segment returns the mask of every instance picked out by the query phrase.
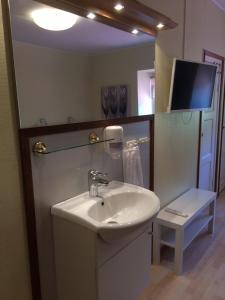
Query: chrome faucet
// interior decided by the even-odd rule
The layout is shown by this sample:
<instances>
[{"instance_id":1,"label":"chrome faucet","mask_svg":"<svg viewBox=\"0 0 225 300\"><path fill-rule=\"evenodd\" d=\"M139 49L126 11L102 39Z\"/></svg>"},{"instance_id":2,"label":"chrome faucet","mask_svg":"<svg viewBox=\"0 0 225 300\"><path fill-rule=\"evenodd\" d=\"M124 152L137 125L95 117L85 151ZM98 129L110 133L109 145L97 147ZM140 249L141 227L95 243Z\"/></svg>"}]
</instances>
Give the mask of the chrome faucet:
<instances>
[{"instance_id":1,"label":"chrome faucet","mask_svg":"<svg viewBox=\"0 0 225 300\"><path fill-rule=\"evenodd\" d=\"M108 180L107 175L106 173L102 173L96 170L92 169L88 171L88 185L89 193L90 197L99 197L98 192L98 186L101 185L108 185L110 181Z\"/></svg>"}]
</instances>

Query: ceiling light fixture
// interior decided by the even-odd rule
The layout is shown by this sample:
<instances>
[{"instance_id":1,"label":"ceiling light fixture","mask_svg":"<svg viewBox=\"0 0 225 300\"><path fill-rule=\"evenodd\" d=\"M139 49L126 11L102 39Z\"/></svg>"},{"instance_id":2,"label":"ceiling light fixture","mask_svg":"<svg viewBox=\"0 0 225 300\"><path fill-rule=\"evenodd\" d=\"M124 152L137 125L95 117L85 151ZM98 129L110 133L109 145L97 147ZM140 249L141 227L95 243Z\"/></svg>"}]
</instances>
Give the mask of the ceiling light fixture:
<instances>
[{"instance_id":1,"label":"ceiling light fixture","mask_svg":"<svg viewBox=\"0 0 225 300\"><path fill-rule=\"evenodd\" d=\"M56 31L60 31L68 29L74 26L77 21L79 17L78 16L68 12L61 10L53 8L43 8L34 11L30 14L35 24L44 29L49 30Z\"/></svg>"},{"instance_id":2,"label":"ceiling light fixture","mask_svg":"<svg viewBox=\"0 0 225 300\"><path fill-rule=\"evenodd\" d=\"M120 3L117 3L114 7L115 10L120 11L124 9L124 5Z\"/></svg>"},{"instance_id":3,"label":"ceiling light fixture","mask_svg":"<svg viewBox=\"0 0 225 300\"><path fill-rule=\"evenodd\" d=\"M165 25L163 23L159 23L156 27L159 29L165 28L164 27Z\"/></svg>"},{"instance_id":4,"label":"ceiling light fixture","mask_svg":"<svg viewBox=\"0 0 225 300\"><path fill-rule=\"evenodd\" d=\"M87 15L87 19L88 18L92 20L96 18L96 14L95 14L91 12L90 11Z\"/></svg>"},{"instance_id":5,"label":"ceiling light fixture","mask_svg":"<svg viewBox=\"0 0 225 300\"><path fill-rule=\"evenodd\" d=\"M132 31L132 35L133 34L137 35L139 32L139 30L137 29L133 29Z\"/></svg>"}]
</instances>

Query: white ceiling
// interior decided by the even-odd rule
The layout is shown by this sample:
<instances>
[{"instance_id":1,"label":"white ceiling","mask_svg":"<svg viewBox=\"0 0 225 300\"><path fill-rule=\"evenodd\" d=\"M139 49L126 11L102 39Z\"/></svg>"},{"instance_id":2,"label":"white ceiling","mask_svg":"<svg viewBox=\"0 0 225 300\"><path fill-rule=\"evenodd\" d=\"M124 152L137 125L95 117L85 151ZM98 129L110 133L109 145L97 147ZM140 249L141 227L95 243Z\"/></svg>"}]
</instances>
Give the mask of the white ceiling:
<instances>
[{"instance_id":1,"label":"white ceiling","mask_svg":"<svg viewBox=\"0 0 225 300\"><path fill-rule=\"evenodd\" d=\"M153 42L154 38L142 33L138 36L113 28L85 18L80 17L76 25L68 30L58 32L45 30L34 24L31 17L31 13L33 10L46 6L31 0L10 0L10 9L13 39L16 40L46 47L72 51L92 52L103 51L110 49L122 47L126 47L139 44L140 43Z\"/></svg>"},{"instance_id":2,"label":"white ceiling","mask_svg":"<svg viewBox=\"0 0 225 300\"><path fill-rule=\"evenodd\" d=\"M225 12L225 0L212 0L219 8Z\"/></svg>"}]
</instances>

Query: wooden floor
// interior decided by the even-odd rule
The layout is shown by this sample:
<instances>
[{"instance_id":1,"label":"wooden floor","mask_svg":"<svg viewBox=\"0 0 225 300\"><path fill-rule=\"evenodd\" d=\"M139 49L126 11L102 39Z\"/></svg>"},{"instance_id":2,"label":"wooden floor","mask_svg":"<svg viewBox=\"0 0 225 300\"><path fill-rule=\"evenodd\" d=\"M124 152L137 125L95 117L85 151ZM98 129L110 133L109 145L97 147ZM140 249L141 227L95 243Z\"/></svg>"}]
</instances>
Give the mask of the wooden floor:
<instances>
[{"instance_id":1,"label":"wooden floor","mask_svg":"<svg viewBox=\"0 0 225 300\"><path fill-rule=\"evenodd\" d=\"M166 248L162 249L162 266L152 266L151 271L151 284L145 291L139 300L221 300L225 300L225 193L223 193L217 201L216 229L213 237L209 235L204 231L190 246L185 252L184 257L184 271L182 276L177 276L173 273L171 257L173 253L172 249Z\"/></svg>"}]
</instances>

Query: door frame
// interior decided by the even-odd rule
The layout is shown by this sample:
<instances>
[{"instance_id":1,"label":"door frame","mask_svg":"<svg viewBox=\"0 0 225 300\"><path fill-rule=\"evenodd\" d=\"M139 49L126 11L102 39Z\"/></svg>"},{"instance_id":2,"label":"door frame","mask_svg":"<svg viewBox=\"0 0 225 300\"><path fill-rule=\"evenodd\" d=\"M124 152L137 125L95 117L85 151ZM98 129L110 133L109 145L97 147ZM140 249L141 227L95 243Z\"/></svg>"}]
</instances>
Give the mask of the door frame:
<instances>
[{"instance_id":1,"label":"door frame","mask_svg":"<svg viewBox=\"0 0 225 300\"><path fill-rule=\"evenodd\" d=\"M222 115L221 120L221 125L219 133L220 133L219 140L219 147L218 164L218 186L217 184L218 193L220 193L220 186L221 168L221 163L222 153L223 131L223 127L225 116L224 117L225 111L225 95L224 90L225 92L225 85L223 81L222 85L223 93L221 93L221 112ZM223 67L224 69L224 64Z\"/></svg>"},{"instance_id":2,"label":"door frame","mask_svg":"<svg viewBox=\"0 0 225 300\"><path fill-rule=\"evenodd\" d=\"M203 62L205 61L205 57L208 56L215 58L222 61L221 82L221 86L219 103L218 112L218 124L217 139L215 153L216 153L215 164L214 177L215 175L214 188L214 192L219 192L220 167L221 155L222 129L223 124L224 104L224 99L223 95L224 89L224 66L225 58L213 52L203 49ZM199 188L200 166L200 162L201 156L200 158L201 150L201 142L202 120L202 111L200 111L199 125L198 144L198 151L197 172L197 180L196 184L197 188ZM222 118L221 116L222 113Z\"/></svg>"}]
</instances>

